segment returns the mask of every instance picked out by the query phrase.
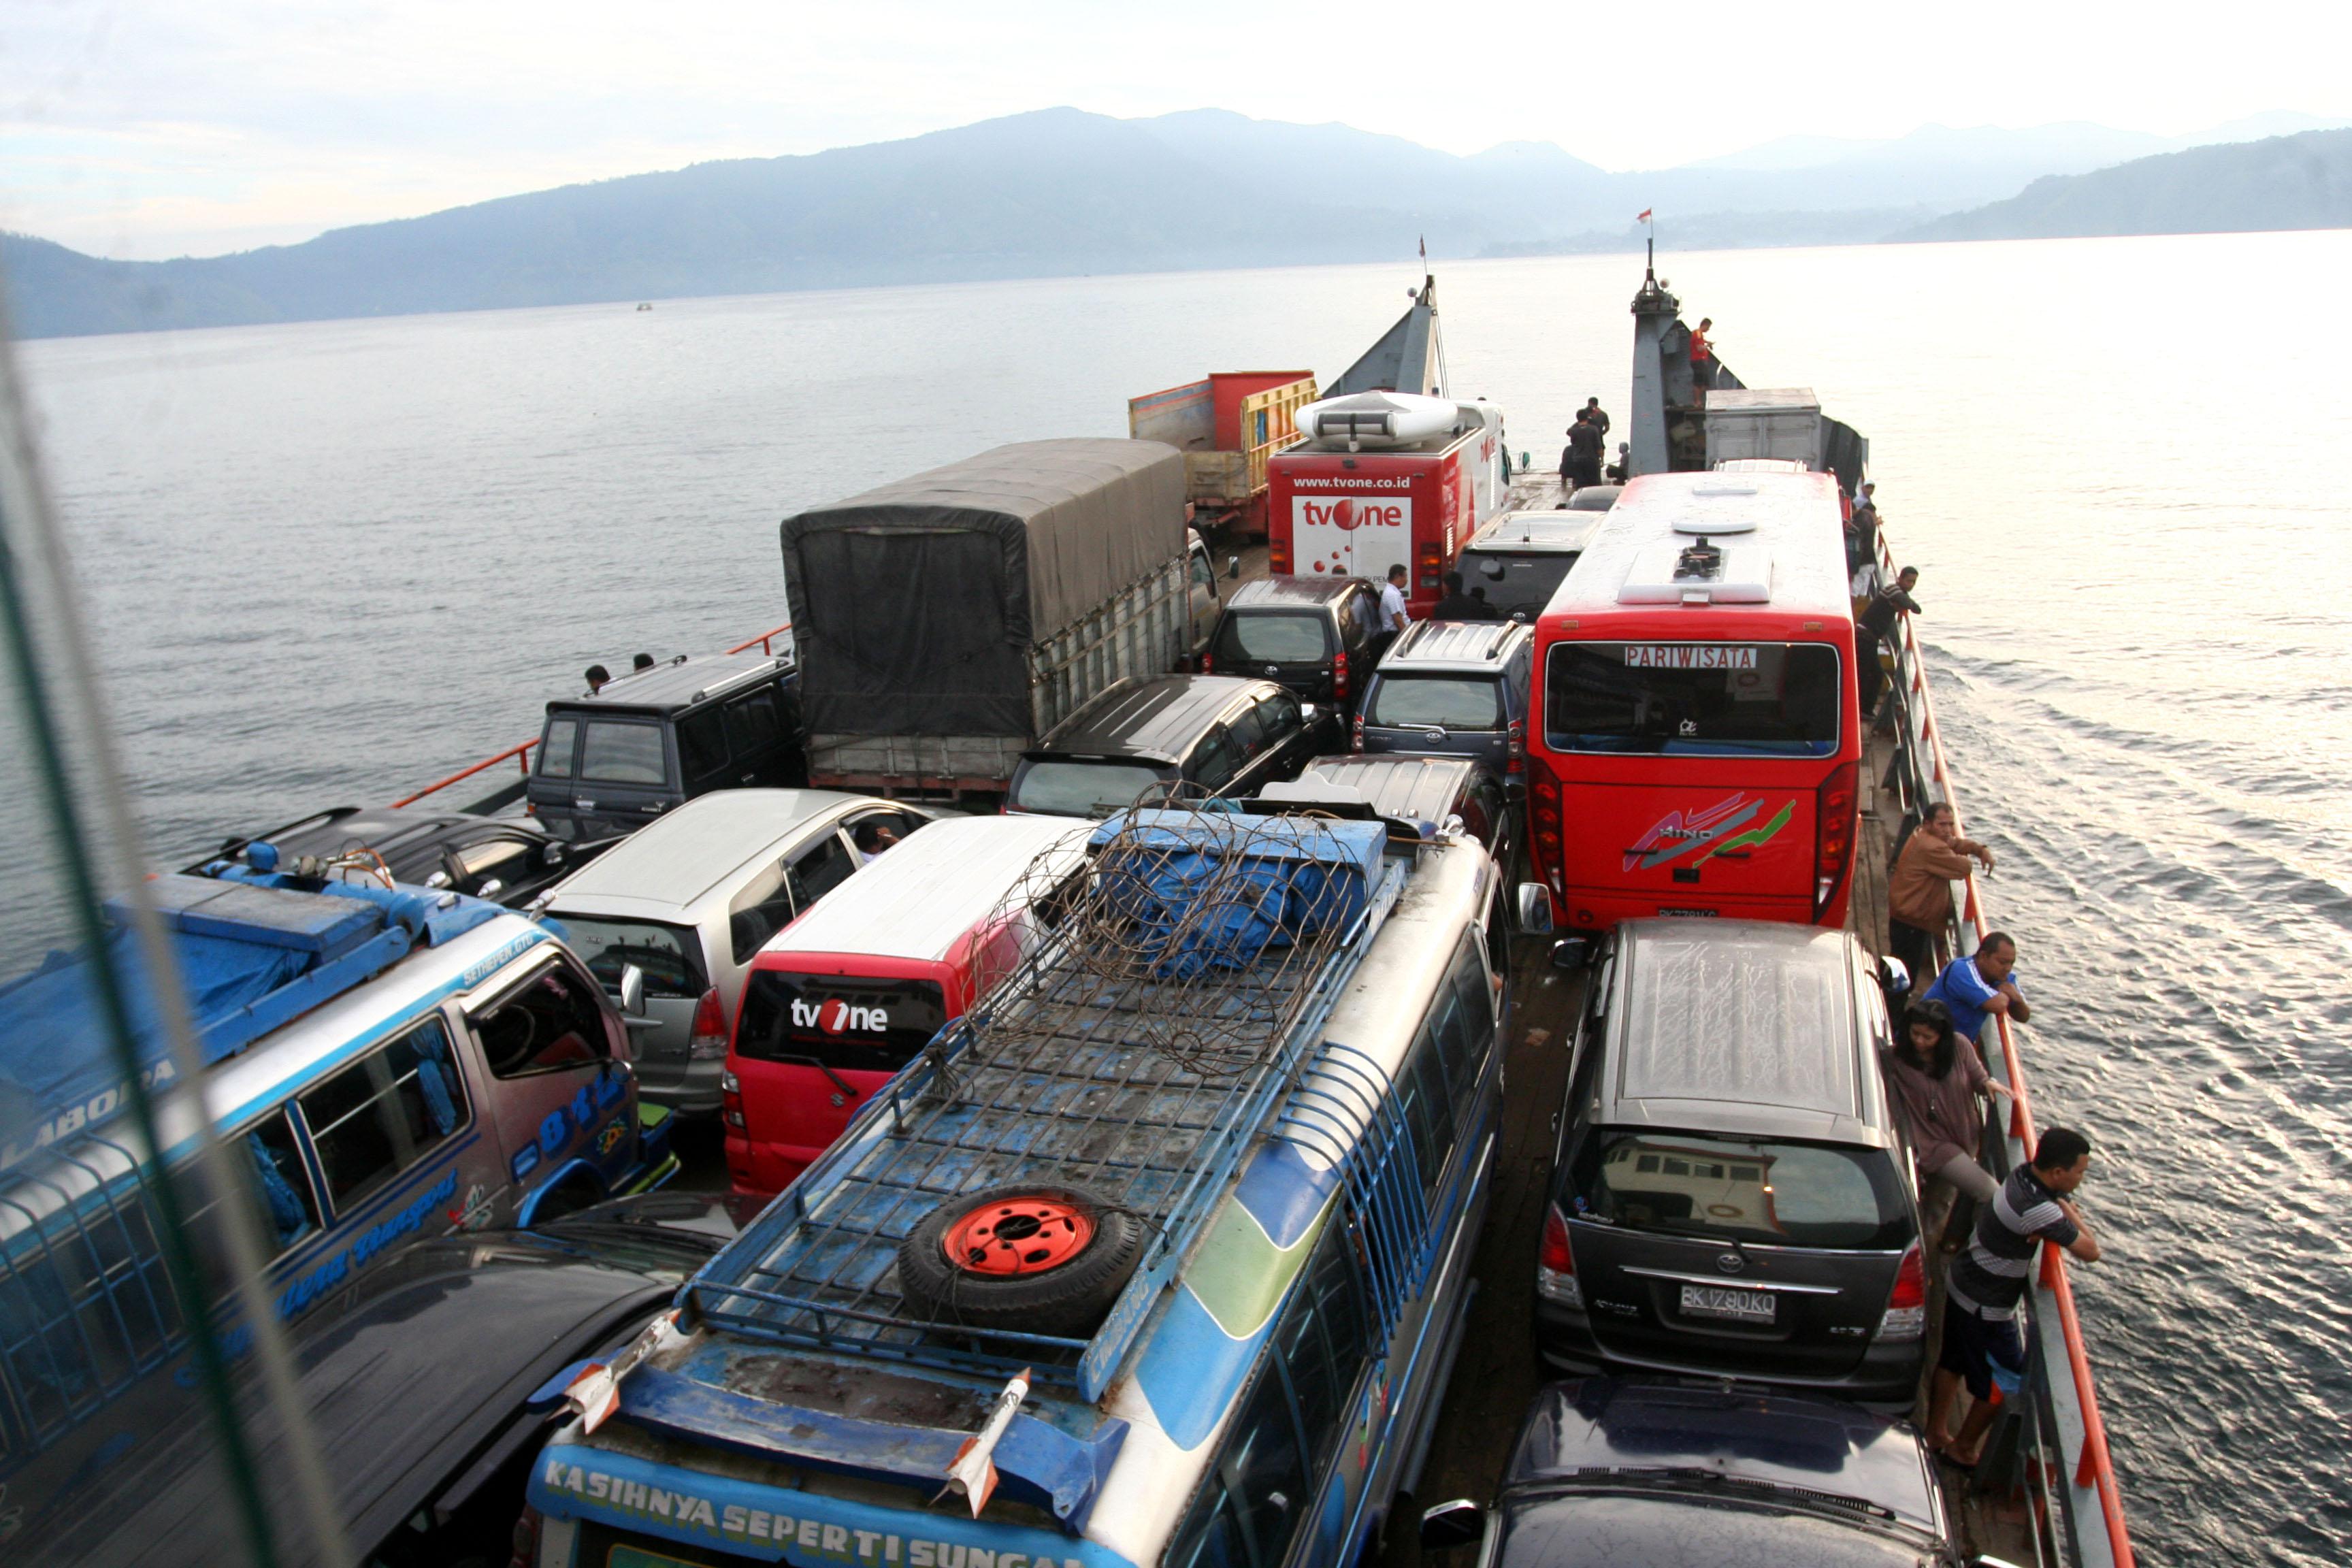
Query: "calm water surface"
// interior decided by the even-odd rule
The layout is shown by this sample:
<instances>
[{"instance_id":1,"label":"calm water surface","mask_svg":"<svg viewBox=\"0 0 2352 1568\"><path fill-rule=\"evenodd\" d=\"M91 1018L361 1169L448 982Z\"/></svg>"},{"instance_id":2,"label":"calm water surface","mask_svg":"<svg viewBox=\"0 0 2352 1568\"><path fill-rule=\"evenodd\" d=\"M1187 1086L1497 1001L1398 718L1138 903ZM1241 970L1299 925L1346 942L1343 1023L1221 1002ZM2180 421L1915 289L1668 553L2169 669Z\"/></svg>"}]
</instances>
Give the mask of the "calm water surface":
<instances>
[{"instance_id":1,"label":"calm water surface","mask_svg":"<svg viewBox=\"0 0 2352 1568\"><path fill-rule=\"evenodd\" d=\"M1678 256L1664 270L1749 385L1805 384L1871 438L1891 539L1924 573L1925 628L1969 831L1996 847L1995 917L2019 935L2037 1020L2027 1044L2043 1117L2087 1126L2101 1149L2085 1209L2107 1238L2108 1262L2077 1273L2142 1560L2335 1563L2352 1558L2352 1499L2344 1481L2352 1290L2344 1215L2352 1205L2352 1003L2342 978L2352 952L2352 522L2340 461L2352 447L2352 324L2326 305L2352 269L2352 232ZM1087 279L767 297L49 342L27 349L53 470L159 858L338 802L384 800L535 732L539 708L592 662L718 648L786 618L774 524L787 512L1008 439L1124 432L1125 398L1221 368L1310 367L1329 380L1402 310L1413 271L1399 267ZM1516 445L1556 461L1559 429L1588 393L1623 415L1636 268L1601 258L1446 264L1440 285L1455 391L1503 404Z\"/></svg>"}]
</instances>

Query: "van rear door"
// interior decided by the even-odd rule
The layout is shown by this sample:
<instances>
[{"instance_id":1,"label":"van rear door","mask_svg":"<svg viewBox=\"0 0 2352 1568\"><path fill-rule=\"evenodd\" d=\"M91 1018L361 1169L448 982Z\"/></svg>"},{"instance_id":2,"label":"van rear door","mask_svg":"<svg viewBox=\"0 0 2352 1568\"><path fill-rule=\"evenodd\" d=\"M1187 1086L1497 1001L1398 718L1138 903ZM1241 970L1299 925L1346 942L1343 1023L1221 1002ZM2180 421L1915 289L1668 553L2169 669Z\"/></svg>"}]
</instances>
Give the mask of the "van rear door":
<instances>
[{"instance_id":1,"label":"van rear door","mask_svg":"<svg viewBox=\"0 0 2352 1568\"><path fill-rule=\"evenodd\" d=\"M739 1081L746 1157L738 1163L730 1134L730 1161L738 1187L763 1193L778 1192L835 1140L873 1093L918 1054L949 1020L944 966L923 964L921 973L871 975L803 973L776 968L755 968L748 981L730 1064Z\"/></svg>"}]
</instances>

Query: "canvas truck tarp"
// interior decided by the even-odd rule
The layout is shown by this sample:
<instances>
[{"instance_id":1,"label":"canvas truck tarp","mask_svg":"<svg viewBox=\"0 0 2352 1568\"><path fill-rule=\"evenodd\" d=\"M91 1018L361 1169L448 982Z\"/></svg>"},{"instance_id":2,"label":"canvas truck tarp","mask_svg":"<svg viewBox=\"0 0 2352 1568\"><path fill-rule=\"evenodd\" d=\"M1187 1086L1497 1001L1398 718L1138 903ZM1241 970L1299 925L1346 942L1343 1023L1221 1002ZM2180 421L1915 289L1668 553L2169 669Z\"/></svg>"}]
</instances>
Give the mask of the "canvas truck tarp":
<instances>
[{"instance_id":1,"label":"canvas truck tarp","mask_svg":"<svg viewBox=\"0 0 2352 1568\"><path fill-rule=\"evenodd\" d=\"M1185 469L1181 453L1161 443L1108 438L1068 438L1009 445L782 521L781 537L807 729L811 733L1026 736L1031 725L1029 653L1033 646L1102 607L1185 551Z\"/></svg>"}]
</instances>

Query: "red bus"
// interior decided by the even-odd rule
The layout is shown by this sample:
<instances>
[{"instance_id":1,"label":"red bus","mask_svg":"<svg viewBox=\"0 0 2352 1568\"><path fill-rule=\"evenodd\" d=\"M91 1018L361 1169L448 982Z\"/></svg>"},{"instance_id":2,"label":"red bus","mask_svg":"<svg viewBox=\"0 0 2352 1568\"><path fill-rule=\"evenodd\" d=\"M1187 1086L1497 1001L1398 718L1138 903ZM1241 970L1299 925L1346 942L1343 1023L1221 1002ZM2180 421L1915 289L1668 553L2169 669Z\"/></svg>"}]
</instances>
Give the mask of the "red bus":
<instances>
[{"instance_id":1,"label":"red bus","mask_svg":"<svg viewBox=\"0 0 2352 1568\"><path fill-rule=\"evenodd\" d=\"M765 944L752 962L721 1082L724 1152L735 1191L765 1198L779 1192L835 1140L873 1093L1025 955L1041 925L1029 902L1039 888L1083 877L1087 839L1096 825L1047 816L988 816L939 820L875 858Z\"/></svg>"},{"instance_id":2,"label":"red bus","mask_svg":"<svg viewBox=\"0 0 2352 1568\"><path fill-rule=\"evenodd\" d=\"M1702 915L1843 925L1849 901L1863 739L1855 684L1856 629L1845 568L1837 483L1827 473L1759 473L1645 475L1625 489L1539 617L1528 771L1531 865L1549 891L1558 929L1594 931L1632 917Z\"/></svg>"}]
</instances>

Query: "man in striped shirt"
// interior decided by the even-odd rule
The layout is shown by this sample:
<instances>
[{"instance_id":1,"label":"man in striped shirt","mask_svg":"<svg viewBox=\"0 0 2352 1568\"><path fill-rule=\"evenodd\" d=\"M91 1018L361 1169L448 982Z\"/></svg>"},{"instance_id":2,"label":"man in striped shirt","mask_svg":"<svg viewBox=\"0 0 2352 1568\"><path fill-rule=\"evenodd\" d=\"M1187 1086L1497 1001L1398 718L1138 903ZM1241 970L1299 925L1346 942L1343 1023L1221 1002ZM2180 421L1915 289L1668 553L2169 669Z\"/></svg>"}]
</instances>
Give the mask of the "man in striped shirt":
<instances>
[{"instance_id":1,"label":"man in striped shirt","mask_svg":"<svg viewBox=\"0 0 2352 1568\"><path fill-rule=\"evenodd\" d=\"M2013 1171L1991 1202L1980 1210L1970 1246L1954 1260L1948 1281L1940 1356L1934 1377L1927 1422L1927 1442L1950 1462L1964 1468L1975 1466L1996 1410L1990 1399L1998 1365L2011 1392L2026 1362L2016 1316L2041 1243L2046 1240L2087 1263L2099 1259L2100 1248L2069 1197L2088 1173L2090 1148L2086 1136L2068 1128L2052 1128L2042 1133L2031 1163ZM1974 1401L1957 1436L1946 1436L1950 1408L1963 1382Z\"/></svg>"}]
</instances>

